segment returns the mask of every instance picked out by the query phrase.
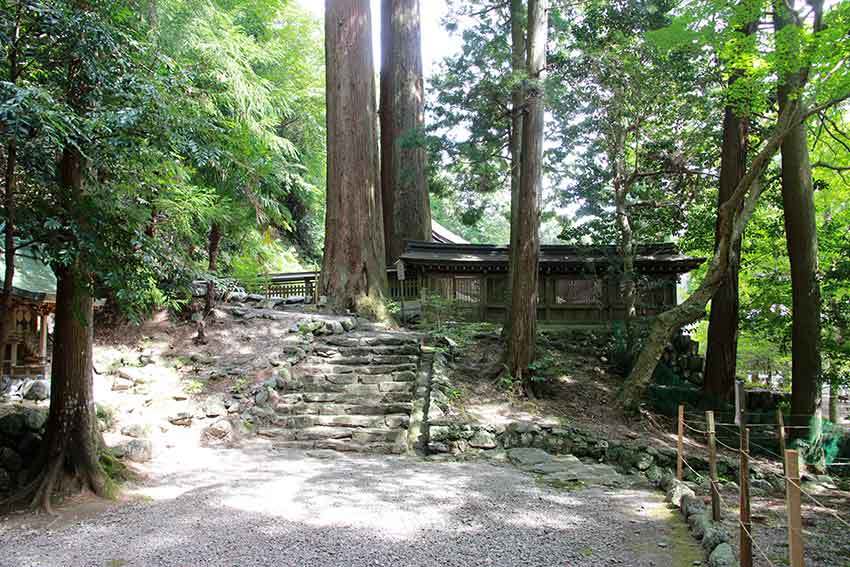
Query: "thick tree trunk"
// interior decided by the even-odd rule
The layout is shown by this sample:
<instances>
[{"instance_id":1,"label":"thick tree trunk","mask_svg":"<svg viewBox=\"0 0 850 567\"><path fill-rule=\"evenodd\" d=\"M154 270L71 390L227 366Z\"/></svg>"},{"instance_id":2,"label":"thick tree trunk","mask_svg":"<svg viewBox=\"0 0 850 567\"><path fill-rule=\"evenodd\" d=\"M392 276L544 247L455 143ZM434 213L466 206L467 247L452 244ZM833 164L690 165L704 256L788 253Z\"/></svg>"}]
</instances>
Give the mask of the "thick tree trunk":
<instances>
[{"instance_id":1,"label":"thick tree trunk","mask_svg":"<svg viewBox=\"0 0 850 567\"><path fill-rule=\"evenodd\" d=\"M739 313L739 259L741 244L741 238L732 243L733 253L725 280L712 298L708 332L708 344L706 353L704 393L711 398L727 401L733 395L736 372ZM725 110L721 156L720 182L718 196L718 209L729 199L746 170L748 126L749 122L747 118L739 117L732 106L727 106ZM715 232L715 250L721 238L719 217Z\"/></svg>"},{"instance_id":2,"label":"thick tree trunk","mask_svg":"<svg viewBox=\"0 0 850 567\"><path fill-rule=\"evenodd\" d=\"M818 243L812 178L805 124L795 125L781 143L781 168L783 211L787 248L790 262L792 294L792 367L791 425L806 426L820 405L821 393L820 321L821 302L818 278ZM778 104L781 112L802 95L803 74L796 72L781 78L778 90ZM785 4L775 3L774 25L778 32L788 25L793 25ZM806 429L791 429L792 433L805 435Z\"/></svg>"},{"instance_id":3,"label":"thick tree trunk","mask_svg":"<svg viewBox=\"0 0 850 567\"><path fill-rule=\"evenodd\" d=\"M518 234L517 223L519 216L519 201L521 170L523 123L523 106L525 102L522 78L526 73L525 57L525 26L526 14L523 0L511 0L511 64L513 84L511 94L511 120L509 144L511 181L510 188L511 195L509 257L509 272L512 273L519 247L517 243ZM512 289L511 277L508 280L505 302L507 306L503 336L510 336Z\"/></svg>"},{"instance_id":4,"label":"thick tree trunk","mask_svg":"<svg viewBox=\"0 0 850 567\"><path fill-rule=\"evenodd\" d=\"M51 498L56 494L67 494L87 489L99 496L108 496L108 481L99 463L99 452L102 441L97 425L92 382L93 306L89 277L86 270L83 256L79 256L69 265L56 268L57 292L52 363L50 407L41 455L31 470L34 479L8 502L18 502L30 498L33 506L52 514ZM82 196L82 155L78 149L68 146L64 150L59 166L59 178L71 214Z\"/></svg>"},{"instance_id":5,"label":"thick tree trunk","mask_svg":"<svg viewBox=\"0 0 850 567\"><path fill-rule=\"evenodd\" d=\"M378 159L375 90L371 43L371 18L369 0L326 0L325 19L328 172L327 177L326 237L322 268L321 290L329 299L331 307L337 310L357 308L365 298L381 300L386 284L386 271L381 196L378 180Z\"/></svg>"},{"instance_id":6,"label":"thick tree trunk","mask_svg":"<svg viewBox=\"0 0 850 567\"><path fill-rule=\"evenodd\" d=\"M214 221L211 225L208 240L208 271L212 273L217 272L217 265L220 249L220 245L222 236L220 223Z\"/></svg>"},{"instance_id":7,"label":"thick tree trunk","mask_svg":"<svg viewBox=\"0 0 850 567\"><path fill-rule=\"evenodd\" d=\"M57 303L52 370L50 410L47 425L41 483L36 490L33 505L51 511L50 498L55 493L68 493L87 489L100 496L107 496L107 481L99 462L99 452L102 442L97 423L92 383L93 304L86 276L78 262L70 267L62 267L57 270Z\"/></svg>"},{"instance_id":8,"label":"thick tree trunk","mask_svg":"<svg viewBox=\"0 0 850 567\"><path fill-rule=\"evenodd\" d=\"M383 0L382 7L381 130L381 181L386 258L388 264L393 262L403 253L405 240L431 240L430 202L426 177L427 157L424 142L424 94L421 49L420 12L419 0Z\"/></svg>"},{"instance_id":9,"label":"thick tree trunk","mask_svg":"<svg viewBox=\"0 0 850 567\"><path fill-rule=\"evenodd\" d=\"M534 358L536 335L538 293L539 221L539 205L542 186L543 133L544 125L543 74L546 62L546 46L548 26L548 0L529 0L529 25L527 71L529 76L526 109L523 126L521 178L517 210L516 239L515 261L511 267L511 319L508 346L508 368L512 376L522 381L527 392L531 390L529 367Z\"/></svg>"}]
</instances>

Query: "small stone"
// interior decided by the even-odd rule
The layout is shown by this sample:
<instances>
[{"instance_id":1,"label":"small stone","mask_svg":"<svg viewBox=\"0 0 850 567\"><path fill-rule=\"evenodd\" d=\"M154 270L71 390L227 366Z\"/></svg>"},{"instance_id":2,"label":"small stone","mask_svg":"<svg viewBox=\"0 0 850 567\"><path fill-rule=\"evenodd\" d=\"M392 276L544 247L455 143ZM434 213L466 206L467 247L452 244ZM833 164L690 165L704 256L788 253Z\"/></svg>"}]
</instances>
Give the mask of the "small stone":
<instances>
[{"instance_id":1,"label":"small stone","mask_svg":"<svg viewBox=\"0 0 850 567\"><path fill-rule=\"evenodd\" d=\"M150 441L146 439L133 439L121 445L122 447L123 457L131 461L140 463L150 461L152 457L152 445Z\"/></svg>"},{"instance_id":2,"label":"small stone","mask_svg":"<svg viewBox=\"0 0 850 567\"><path fill-rule=\"evenodd\" d=\"M112 389L114 391L125 391L130 390L134 385L134 381L124 378L117 377L113 380Z\"/></svg>"},{"instance_id":3,"label":"small stone","mask_svg":"<svg viewBox=\"0 0 850 567\"><path fill-rule=\"evenodd\" d=\"M203 414L207 417L218 417L227 413L222 394L207 396L203 404Z\"/></svg>"},{"instance_id":4,"label":"small stone","mask_svg":"<svg viewBox=\"0 0 850 567\"><path fill-rule=\"evenodd\" d=\"M179 426L190 426L192 422L192 414L188 412L178 412L178 413L168 417L168 420L171 424Z\"/></svg>"},{"instance_id":5,"label":"small stone","mask_svg":"<svg viewBox=\"0 0 850 567\"><path fill-rule=\"evenodd\" d=\"M267 403L270 398L269 393L269 389L263 386L254 396L254 400L256 405L261 406Z\"/></svg>"},{"instance_id":6,"label":"small stone","mask_svg":"<svg viewBox=\"0 0 850 567\"><path fill-rule=\"evenodd\" d=\"M121 428L121 434L129 437L136 438L143 438L147 436L147 427L140 423L135 423L129 424Z\"/></svg>"}]
</instances>

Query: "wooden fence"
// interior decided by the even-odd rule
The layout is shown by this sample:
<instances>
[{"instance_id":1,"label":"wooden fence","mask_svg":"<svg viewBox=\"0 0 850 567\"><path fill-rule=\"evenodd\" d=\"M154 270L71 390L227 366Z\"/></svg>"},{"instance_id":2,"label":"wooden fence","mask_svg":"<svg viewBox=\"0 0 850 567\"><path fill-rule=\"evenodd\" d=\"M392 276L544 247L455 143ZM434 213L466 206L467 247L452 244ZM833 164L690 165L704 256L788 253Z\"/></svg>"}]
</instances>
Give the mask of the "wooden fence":
<instances>
[{"instance_id":1,"label":"wooden fence","mask_svg":"<svg viewBox=\"0 0 850 567\"><path fill-rule=\"evenodd\" d=\"M246 292L259 294L272 298L304 298L305 303L312 303L316 295L315 287L319 276L319 272L300 272L296 273L278 273L264 274L252 279L246 279L240 281ZM418 278L399 280L395 277L395 270L388 270L388 278L389 282L388 297L393 300L397 301L403 298L407 300L419 299L420 285Z\"/></svg>"}]
</instances>

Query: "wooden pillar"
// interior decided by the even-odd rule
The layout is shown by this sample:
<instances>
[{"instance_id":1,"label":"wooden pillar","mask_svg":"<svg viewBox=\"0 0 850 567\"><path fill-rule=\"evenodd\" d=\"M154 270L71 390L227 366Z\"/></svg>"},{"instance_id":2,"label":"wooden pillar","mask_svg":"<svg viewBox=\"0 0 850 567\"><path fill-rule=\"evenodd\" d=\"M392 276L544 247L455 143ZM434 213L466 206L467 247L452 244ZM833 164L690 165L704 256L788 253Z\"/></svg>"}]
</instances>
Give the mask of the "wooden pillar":
<instances>
[{"instance_id":1,"label":"wooden pillar","mask_svg":"<svg viewBox=\"0 0 850 567\"><path fill-rule=\"evenodd\" d=\"M48 314L41 314L40 321L39 355L43 364L47 364L47 349L48 327Z\"/></svg>"},{"instance_id":2,"label":"wooden pillar","mask_svg":"<svg viewBox=\"0 0 850 567\"><path fill-rule=\"evenodd\" d=\"M750 538L752 531L750 511L749 468L749 429L745 427L741 429L739 474L740 488L739 508L740 512L740 567L753 567L752 548L752 542Z\"/></svg>"},{"instance_id":3,"label":"wooden pillar","mask_svg":"<svg viewBox=\"0 0 850 567\"><path fill-rule=\"evenodd\" d=\"M677 479L681 481L683 478L683 454L684 446L683 442L684 430L684 404L680 404L678 407L678 427L677 450Z\"/></svg>"},{"instance_id":4,"label":"wooden pillar","mask_svg":"<svg viewBox=\"0 0 850 567\"><path fill-rule=\"evenodd\" d=\"M794 567L804 567L801 516L801 503L799 457L798 450L786 450L784 454L786 473L786 503L789 551L789 566Z\"/></svg>"},{"instance_id":5,"label":"wooden pillar","mask_svg":"<svg viewBox=\"0 0 850 567\"><path fill-rule=\"evenodd\" d=\"M706 411L706 416L708 439L709 463L709 474L711 482L711 496L712 518L715 522L719 522L721 518L720 503L720 498L717 474L717 461L716 442L715 421L713 411Z\"/></svg>"}]
</instances>

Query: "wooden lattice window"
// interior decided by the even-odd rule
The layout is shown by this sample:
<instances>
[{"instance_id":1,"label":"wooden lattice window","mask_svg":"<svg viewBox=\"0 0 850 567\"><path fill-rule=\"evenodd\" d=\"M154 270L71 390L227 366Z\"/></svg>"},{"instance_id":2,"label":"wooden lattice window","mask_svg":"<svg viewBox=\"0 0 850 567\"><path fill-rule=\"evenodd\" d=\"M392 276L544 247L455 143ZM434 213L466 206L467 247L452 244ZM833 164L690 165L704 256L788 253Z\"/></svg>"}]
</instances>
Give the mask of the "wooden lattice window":
<instances>
[{"instance_id":1,"label":"wooden lattice window","mask_svg":"<svg viewBox=\"0 0 850 567\"><path fill-rule=\"evenodd\" d=\"M601 301L602 293L601 281L597 279L574 279L560 278L555 281L555 305L590 305L599 303Z\"/></svg>"},{"instance_id":2,"label":"wooden lattice window","mask_svg":"<svg viewBox=\"0 0 850 567\"><path fill-rule=\"evenodd\" d=\"M481 294L481 278L474 276L455 276L455 282L454 299L459 303L476 304L480 302Z\"/></svg>"}]
</instances>

